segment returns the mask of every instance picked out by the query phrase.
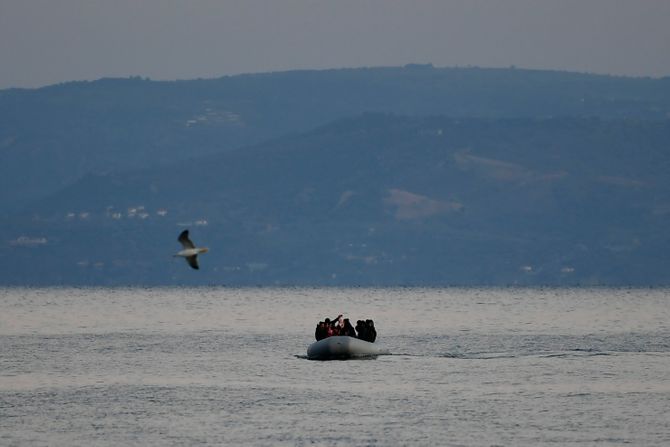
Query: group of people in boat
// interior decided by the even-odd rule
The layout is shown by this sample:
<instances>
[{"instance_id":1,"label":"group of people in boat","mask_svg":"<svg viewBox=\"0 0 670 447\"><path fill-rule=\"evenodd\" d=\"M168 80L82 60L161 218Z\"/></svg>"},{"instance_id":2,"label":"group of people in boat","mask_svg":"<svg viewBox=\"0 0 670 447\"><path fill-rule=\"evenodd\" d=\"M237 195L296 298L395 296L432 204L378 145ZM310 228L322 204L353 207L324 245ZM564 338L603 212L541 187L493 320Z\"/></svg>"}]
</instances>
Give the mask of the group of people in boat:
<instances>
[{"instance_id":1,"label":"group of people in boat","mask_svg":"<svg viewBox=\"0 0 670 447\"><path fill-rule=\"evenodd\" d=\"M315 337L317 341L321 340L328 337L337 335L344 336L348 336L361 339L370 342L374 342L377 335L373 320L369 319L365 320L358 320L355 329L351 324L348 318L343 318L343 314L334 319L326 318L325 320L318 323L315 332Z\"/></svg>"}]
</instances>

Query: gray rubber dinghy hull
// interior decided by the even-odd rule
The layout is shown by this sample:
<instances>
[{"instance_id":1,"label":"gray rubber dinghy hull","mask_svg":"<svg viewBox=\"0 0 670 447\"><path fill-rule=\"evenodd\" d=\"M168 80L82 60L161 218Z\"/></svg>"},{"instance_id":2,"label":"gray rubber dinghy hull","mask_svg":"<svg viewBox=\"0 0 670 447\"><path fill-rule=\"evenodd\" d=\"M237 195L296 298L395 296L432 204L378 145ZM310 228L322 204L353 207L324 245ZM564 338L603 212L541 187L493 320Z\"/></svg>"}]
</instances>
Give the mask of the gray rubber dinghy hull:
<instances>
[{"instance_id":1,"label":"gray rubber dinghy hull","mask_svg":"<svg viewBox=\"0 0 670 447\"><path fill-rule=\"evenodd\" d=\"M354 358L371 357L390 353L387 350L367 341L347 336L332 336L310 344L307 350L307 359L320 360L341 359Z\"/></svg>"}]
</instances>

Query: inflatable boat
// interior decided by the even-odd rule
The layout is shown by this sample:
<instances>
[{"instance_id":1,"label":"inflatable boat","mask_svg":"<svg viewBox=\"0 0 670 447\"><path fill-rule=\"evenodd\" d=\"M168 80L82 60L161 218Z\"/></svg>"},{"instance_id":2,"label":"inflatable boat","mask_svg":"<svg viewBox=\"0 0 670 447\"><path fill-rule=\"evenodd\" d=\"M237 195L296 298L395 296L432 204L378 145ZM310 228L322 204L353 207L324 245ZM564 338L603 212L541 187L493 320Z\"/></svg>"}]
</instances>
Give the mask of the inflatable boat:
<instances>
[{"instance_id":1,"label":"inflatable boat","mask_svg":"<svg viewBox=\"0 0 670 447\"><path fill-rule=\"evenodd\" d=\"M371 357L389 353L388 351L372 343L360 339L347 336L332 336L310 344L307 350L307 358L314 360L326 360Z\"/></svg>"}]
</instances>

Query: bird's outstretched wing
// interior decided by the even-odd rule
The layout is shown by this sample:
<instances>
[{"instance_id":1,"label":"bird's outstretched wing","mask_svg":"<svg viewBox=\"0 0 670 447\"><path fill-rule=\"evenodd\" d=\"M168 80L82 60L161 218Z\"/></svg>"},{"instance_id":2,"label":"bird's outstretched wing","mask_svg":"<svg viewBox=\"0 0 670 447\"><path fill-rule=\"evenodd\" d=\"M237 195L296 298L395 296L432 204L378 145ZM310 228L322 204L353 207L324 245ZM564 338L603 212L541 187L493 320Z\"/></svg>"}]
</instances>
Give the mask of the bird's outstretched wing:
<instances>
[{"instance_id":1,"label":"bird's outstretched wing","mask_svg":"<svg viewBox=\"0 0 670 447\"><path fill-rule=\"evenodd\" d=\"M192 256L189 256L185 258L189 265L194 269L199 269L199 267L196 254Z\"/></svg>"},{"instance_id":2,"label":"bird's outstretched wing","mask_svg":"<svg viewBox=\"0 0 670 447\"><path fill-rule=\"evenodd\" d=\"M178 240L182 245L185 249L190 249L195 248L195 246L191 240L189 238L189 230L185 230L179 235Z\"/></svg>"}]
</instances>

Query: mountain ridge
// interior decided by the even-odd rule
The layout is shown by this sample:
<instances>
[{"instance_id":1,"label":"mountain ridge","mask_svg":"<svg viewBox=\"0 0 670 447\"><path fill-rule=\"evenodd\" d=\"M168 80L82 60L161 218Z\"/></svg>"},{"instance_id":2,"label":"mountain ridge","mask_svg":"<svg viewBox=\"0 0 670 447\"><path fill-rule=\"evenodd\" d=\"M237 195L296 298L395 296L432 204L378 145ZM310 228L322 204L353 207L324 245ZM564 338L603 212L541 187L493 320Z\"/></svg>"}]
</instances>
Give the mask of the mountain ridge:
<instances>
[{"instance_id":1,"label":"mountain ridge","mask_svg":"<svg viewBox=\"0 0 670 447\"><path fill-rule=\"evenodd\" d=\"M510 69L409 67L396 67L282 72L231 76L210 80L154 81L138 78L72 82L31 90L2 90L0 96L0 210L16 211L31 201L66 185L91 172L126 169L176 161L247 146L291 133L300 132L346 117L366 112L395 113L399 115L508 118L513 117L591 116L613 118L666 119L670 114L670 82L666 79L630 78L548 71Z\"/></svg>"}]
</instances>

